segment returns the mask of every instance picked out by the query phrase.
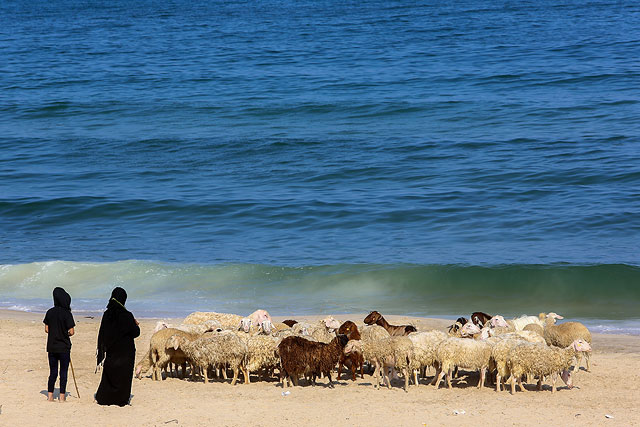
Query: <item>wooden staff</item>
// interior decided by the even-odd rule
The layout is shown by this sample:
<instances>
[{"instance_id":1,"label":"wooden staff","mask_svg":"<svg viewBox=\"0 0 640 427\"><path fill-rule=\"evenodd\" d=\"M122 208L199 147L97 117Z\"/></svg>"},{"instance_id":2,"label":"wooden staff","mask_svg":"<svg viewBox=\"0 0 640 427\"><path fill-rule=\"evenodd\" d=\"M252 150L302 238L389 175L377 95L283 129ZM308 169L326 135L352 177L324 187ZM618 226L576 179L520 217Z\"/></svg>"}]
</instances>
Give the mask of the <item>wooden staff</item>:
<instances>
[{"instance_id":1,"label":"wooden staff","mask_svg":"<svg viewBox=\"0 0 640 427\"><path fill-rule=\"evenodd\" d=\"M79 399L80 397L77 385L75 374L72 361L71 362L71 357L70 359L70 364L72 372L72 376L73 378L76 391Z\"/></svg>"}]
</instances>

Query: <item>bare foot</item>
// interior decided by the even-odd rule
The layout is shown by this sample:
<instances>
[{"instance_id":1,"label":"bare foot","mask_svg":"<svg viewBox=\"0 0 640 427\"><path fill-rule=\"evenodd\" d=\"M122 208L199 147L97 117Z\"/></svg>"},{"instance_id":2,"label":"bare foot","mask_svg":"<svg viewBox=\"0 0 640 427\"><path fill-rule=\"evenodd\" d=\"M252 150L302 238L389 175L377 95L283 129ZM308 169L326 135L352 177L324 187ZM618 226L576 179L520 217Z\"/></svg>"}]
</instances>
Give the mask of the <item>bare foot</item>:
<instances>
[{"instance_id":1,"label":"bare foot","mask_svg":"<svg viewBox=\"0 0 640 427\"><path fill-rule=\"evenodd\" d=\"M52 402L54 401L53 393L49 392L48 394L48 398L47 401Z\"/></svg>"},{"instance_id":2,"label":"bare foot","mask_svg":"<svg viewBox=\"0 0 640 427\"><path fill-rule=\"evenodd\" d=\"M62 393L61 392L59 399L60 402L62 403L66 402L66 394Z\"/></svg>"}]
</instances>

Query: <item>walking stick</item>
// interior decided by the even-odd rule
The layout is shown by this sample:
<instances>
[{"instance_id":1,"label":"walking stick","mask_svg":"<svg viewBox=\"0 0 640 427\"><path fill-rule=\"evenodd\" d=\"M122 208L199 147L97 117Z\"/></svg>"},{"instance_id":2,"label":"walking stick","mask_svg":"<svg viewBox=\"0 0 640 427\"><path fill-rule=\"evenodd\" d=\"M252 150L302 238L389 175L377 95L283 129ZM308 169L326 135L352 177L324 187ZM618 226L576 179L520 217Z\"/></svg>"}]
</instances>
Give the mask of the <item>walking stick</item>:
<instances>
[{"instance_id":1,"label":"walking stick","mask_svg":"<svg viewBox=\"0 0 640 427\"><path fill-rule=\"evenodd\" d=\"M78 389L75 375L72 360L71 362L71 357L70 360L70 364L72 372L72 374L76 391L79 399L80 397Z\"/></svg>"}]
</instances>

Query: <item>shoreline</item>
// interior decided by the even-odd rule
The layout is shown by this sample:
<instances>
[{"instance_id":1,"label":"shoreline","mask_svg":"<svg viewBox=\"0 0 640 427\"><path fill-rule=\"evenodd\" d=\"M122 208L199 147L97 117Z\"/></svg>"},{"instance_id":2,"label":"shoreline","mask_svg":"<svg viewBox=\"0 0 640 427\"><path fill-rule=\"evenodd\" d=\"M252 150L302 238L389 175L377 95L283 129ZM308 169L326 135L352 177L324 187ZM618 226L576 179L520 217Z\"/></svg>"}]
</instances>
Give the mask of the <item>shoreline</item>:
<instances>
[{"instance_id":1,"label":"shoreline","mask_svg":"<svg viewBox=\"0 0 640 427\"><path fill-rule=\"evenodd\" d=\"M131 405L123 408L98 406L92 398L101 377L95 373L95 347L100 317L75 316L77 333L73 338L72 356L81 399L77 397L70 372L67 388L70 395L66 404L46 403L46 383L48 368L45 349L46 337L42 323L43 314L0 309L0 316L0 392L0 420L2 424L49 425L63 423L67 425L280 425L284 424L339 425L477 425L483 423L498 425L537 425L544 423L567 425L640 425L640 414L637 410L640 366L640 337L610 334L593 334L592 372L579 371L574 380L576 387L570 390L562 385L554 395L547 389L537 393L531 384L527 393L518 392L514 395L489 388L477 390L475 376L464 377L450 390L422 384L410 387L407 394L395 383L392 389L375 390L368 375L353 382L344 374L333 389L327 387L327 379L319 380L319 385L288 388L290 394L283 397L281 386L274 380L232 386L228 383L214 382L207 384L171 378L156 382L147 377L133 381ZM388 316L390 323L415 323L419 330L440 329L451 323L448 319ZM141 335L136 341L137 361L146 350L156 319L141 319ZM350 319L360 324L364 314L334 315L340 321ZM324 316L299 316L298 320L314 320ZM465 414L453 415L463 410Z\"/></svg>"}]
</instances>

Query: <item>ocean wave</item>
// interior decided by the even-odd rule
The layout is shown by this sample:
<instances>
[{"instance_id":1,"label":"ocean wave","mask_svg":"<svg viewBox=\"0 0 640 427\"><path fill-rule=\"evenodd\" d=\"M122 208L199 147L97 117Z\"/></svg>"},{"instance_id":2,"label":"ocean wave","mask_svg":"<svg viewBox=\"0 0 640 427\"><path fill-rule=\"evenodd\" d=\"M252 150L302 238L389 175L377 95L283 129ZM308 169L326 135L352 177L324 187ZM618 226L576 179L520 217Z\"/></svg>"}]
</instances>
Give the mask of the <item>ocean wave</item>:
<instances>
[{"instance_id":1,"label":"ocean wave","mask_svg":"<svg viewBox=\"0 0 640 427\"><path fill-rule=\"evenodd\" d=\"M622 320L637 318L637 307L640 302L640 267L627 265L498 265L494 266L383 264L342 264L292 267L251 264L174 264L134 260L107 263L56 261L6 265L0 266L0 291L4 297L0 305L45 306L53 286L63 286L74 297L74 308L99 311L114 286L121 286L128 290L131 303L149 315L165 314L182 315L195 310L249 312L258 307L268 308L273 314L347 313L362 312L377 309L388 313L426 316L465 315L477 310L507 315L534 314L543 311L555 311L569 318Z\"/></svg>"}]
</instances>

